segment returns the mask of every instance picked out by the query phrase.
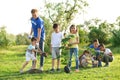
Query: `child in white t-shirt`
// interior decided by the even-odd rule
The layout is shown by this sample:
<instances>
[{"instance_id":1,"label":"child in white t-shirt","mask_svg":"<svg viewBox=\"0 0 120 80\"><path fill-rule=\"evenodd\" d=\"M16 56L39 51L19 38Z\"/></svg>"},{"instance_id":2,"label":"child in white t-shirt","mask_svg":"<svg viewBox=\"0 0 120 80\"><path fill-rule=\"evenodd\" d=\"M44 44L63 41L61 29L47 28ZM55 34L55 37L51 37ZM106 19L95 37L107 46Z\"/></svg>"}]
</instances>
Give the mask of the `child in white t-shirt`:
<instances>
[{"instance_id":1,"label":"child in white t-shirt","mask_svg":"<svg viewBox=\"0 0 120 80\"><path fill-rule=\"evenodd\" d=\"M105 48L105 45L104 44L100 44L99 47L102 52L103 50L104 55L103 53L102 61L105 62L105 66L103 67L108 67L109 66L109 62L112 62L113 60L113 56L112 52L109 48Z\"/></svg>"},{"instance_id":2,"label":"child in white t-shirt","mask_svg":"<svg viewBox=\"0 0 120 80\"><path fill-rule=\"evenodd\" d=\"M29 62L31 60L31 58L34 63L32 66L32 69L35 69L36 67L36 59L35 55L36 49L35 51L36 42L36 38L33 37L31 40L31 43L28 47L26 53L26 61L23 65L20 71L21 74L23 71L23 70Z\"/></svg>"},{"instance_id":3,"label":"child in white t-shirt","mask_svg":"<svg viewBox=\"0 0 120 80\"><path fill-rule=\"evenodd\" d=\"M52 69L49 71L54 72L55 70L55 61L57 58L57 71L60 71L60 60L61 50L60 52L61 43L63 36L62 32L60 32L59 27L59 25L58 24L54 24L53 27L54 31L51 36L51 46L52 60Z\"/></svg>"}]
</instances>

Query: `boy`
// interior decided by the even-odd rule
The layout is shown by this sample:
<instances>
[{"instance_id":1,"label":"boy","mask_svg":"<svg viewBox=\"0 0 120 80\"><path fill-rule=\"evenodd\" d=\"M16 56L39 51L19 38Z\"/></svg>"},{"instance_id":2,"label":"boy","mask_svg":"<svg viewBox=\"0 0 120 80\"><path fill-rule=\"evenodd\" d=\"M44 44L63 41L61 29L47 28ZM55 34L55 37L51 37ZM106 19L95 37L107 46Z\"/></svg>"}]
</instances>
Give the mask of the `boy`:
<instances>
[{"instance_id":1,"label":"boy","mask_svg":"<svg viewBox=\"0 0 120 80\"><path fill-rule=\"evenodd\" d=\"M53 26L54 32L52 33L51 40L51 45L52 59L52 69L49 71L54 72L55 70L55 61L57 58L57 71L60 71L60 58L61 52L59 48L61 47L62 33L61 31L60 33L59 26L58 24L54 24Z\"/></svg>"},{"instance_id":2,"label":"boy","mask_svg":"<svg viewBox=\"0 0 120 80\"><path fill-rule=\"evenodd\" d=\"M99 59L100 51L99 47L99 43L98 39L96 39L92 42L94 43L90 45L89 48L91 48L95 50L96 54L96 60L98 60L98 67L102 67L101 59L100 61Z\"/></svg>"},{"instance_id":3,"label":"boy","mask_svg":"<svg viewBox=\"0 0 120 80\"><path fill-rule=\"evenodd\" d=\"M34 63L32 66L32 69L35 69L36 67L36 60L35 53L36 49L35 51L36 41L37 41L36 38L33 37L31 40L31 44L29 45L27 50L26 53L26 61L23 65L20 71L21 74L23 71L23 70L29 62L31 60L31 58Z\"/></svg>"},{"instance_id":4,"label":"boy","mask_svg":"<svg viewBox=\"0 0 120 80\"><path fill-rule=\"evenodd\" d=\"M103 50L104 55L103 53L102 61L105 62L105 66L103 67L108 67L109 66L109 62L112 62L113 60L113 56L111 50L107 48L106 49L104 44L100 44L99 47L102 52Z\"/></svg>"}]
</instances>

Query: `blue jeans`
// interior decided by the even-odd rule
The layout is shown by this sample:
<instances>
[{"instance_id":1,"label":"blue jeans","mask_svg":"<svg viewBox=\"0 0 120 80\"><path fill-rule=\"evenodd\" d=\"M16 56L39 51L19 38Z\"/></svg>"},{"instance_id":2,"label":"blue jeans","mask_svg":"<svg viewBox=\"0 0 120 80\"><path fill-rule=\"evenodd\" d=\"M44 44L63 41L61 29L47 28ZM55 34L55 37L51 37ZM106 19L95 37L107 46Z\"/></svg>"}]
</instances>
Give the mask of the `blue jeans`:
<instances>
[{"instance_id":1,"label":"blue jeans","mask_svg":"<svg viewBox=\"0 0 120 80\"><path fill-rule=\"evenodd\" d=\"M41 39L40 38L39 47L42 51L43 53L44 51L44 41L45 40ZM44 56L41 55L40 58L40 67L43 67L44 61Z\"/></svg>"},{"instance_id":2,"label":"blue jeans","mask_svg":"<svg viewBox=\"0 0 120 80\"><path fill-rule=\"evenodd\" d=\"M100 52L96 52L96 58L98 61L98 66L102 66L102 63L100 59L99 61Z\"/></svg>"},{"instance_id":3,"label":"blue jeans","mask_svg":"<svg viewBox=\"0 0 120 80\"><path fill-rule=\"evenodd\" d=\"M74 53L76 65L76 69L79 69L79 64L78 53L78 49L76 48L70 48L70 54L68 66L71 68L71 62L73 53Z\"/></svg>"}]
</instances>

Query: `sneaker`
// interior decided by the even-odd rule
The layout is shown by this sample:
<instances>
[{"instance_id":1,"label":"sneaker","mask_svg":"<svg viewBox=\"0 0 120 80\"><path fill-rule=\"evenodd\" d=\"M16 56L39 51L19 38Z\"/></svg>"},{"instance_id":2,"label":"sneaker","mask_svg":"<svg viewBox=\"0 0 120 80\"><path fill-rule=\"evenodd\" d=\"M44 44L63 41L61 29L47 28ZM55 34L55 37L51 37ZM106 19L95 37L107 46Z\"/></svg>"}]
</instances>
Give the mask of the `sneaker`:
<instances>
[{"instance_id":1,"label":"sneaker","mask_svg":"<svg viewBox=\"0 0 120 80\"><path fill-rule=\"evenodd\" d=\"M109 65L107 64L105 64L104 67L109 67Z\"/></svg>"},{"instance_id":2,"label":"sneaker","mask_svg":"<svg viewBox=\"0 0 120 80\"><path fill-rule=\"evenodd\" d=\"M57 68L56 71L59 72L60 72L60 68Z\"/></svg>"},{"instance_id":3,"label":"sneaker","mask_svg":"<svg viewBox=\"0 0 120 80\"><path fill-rule=\"evenodd\" d=\"M20 70L20 73L23 73L23 70Z\"/></svg>"},{"instance_id":4,"label":"sneaker","mask_svg":"<svg viewBox=\"0 0 120 80\"><path fill-rule=\"evenodd\" d=\"M39 67L41 68L38 70L43 71L43 67Z\"/></svg>"},{"instance_id":5,"label":"sneaker","mask_svg":"<svg viewBox=\"0 0 120 80\"><path fill-rule=\"evenodd\" d=\"M50 72L54 72L56 70L52 69L51 68Z\"/></svg>"},{"instance_id":6,"label":"sneaker","mask_svg":"<svg viewBox=\"0 0 120 80\"><path fill-rule=\"evenodd\" d=\"M79 72L79 69L76 69L75 72Z\"/></svg>"}]
</instances>

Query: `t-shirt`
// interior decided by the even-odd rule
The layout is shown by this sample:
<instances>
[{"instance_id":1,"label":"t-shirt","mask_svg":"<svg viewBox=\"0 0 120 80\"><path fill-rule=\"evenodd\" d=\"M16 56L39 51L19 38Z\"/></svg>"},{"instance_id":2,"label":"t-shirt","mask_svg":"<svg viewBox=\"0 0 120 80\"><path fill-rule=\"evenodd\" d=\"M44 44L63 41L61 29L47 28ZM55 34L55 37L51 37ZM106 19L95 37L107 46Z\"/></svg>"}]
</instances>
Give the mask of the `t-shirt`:
<instances>
[{"instance_id":1,"label":"t-shirt","mask_svg":"<svg viewBox=\"0 0 120 80\"><path fill-rule=\"evenodd\" d=\"M109 55L111 53L112 53L110 49L106 48L104 52L104 54Z\"/></svg>"},{"instance_id":2,"label":"t-shirt","mask_svg":"<svg viewBox=\"0 0 120 80\"><path fill-rule=\"evenodd\" d=\"M51 43L52 47L60 47L61 45L61 43L63 36L62 32L58 32L60 33L53 32L51 38Z\"/></svg>"},{"instance_id":3,"label":"t-shirt","mask_svg":"<svg viewBox=\"0 0 120 80\"><path fill-rule=\"evenodd\" d=\"M88 57L84 55L80 58L82 59L80 60L85 59Z\"/></svg>"},{"instance_id":4,"label":"t-shirt","mask_svg":"<svg viewBox=\"0 0 120 80\"><path fill-rule=\"evenodd\" d=\"M41 30L41 33L40 38L44 40L45 40L45 35L44 22L39 16L37 19L31 18L31 22L34 35L33 33L34 38L35 37L38 37L38 28L42 29Z\"/></svg>"},{"instance_id":5,"label":"t-shirt","mask_svg":"<svg viewBox=\"0 0 120 80\"><path fill-rule=\"evenodd\" d=\"M73 43L77 42L77 38L79 38L79 35L77 34L69 34L75 36L71 38L69 42L69 43ZM69 47L72 48L78 48L78 44L73 44Z\"/></svg>"},{"instance_id":6,"label":"t-shirt","mask_svg":"<svg viewBox=\"0 0 120 80\"><path fill-rule=\"evenodd\" d=\"M28 48L27 52L31 53L32 51L31 50L35 49L35 45L34 47L31 43L28 47Z\"/></svg>"},{"instance_id":7,"label":"t-shirt","mask_svg":"<svg viewBox=\"0 0 120 80\"><path fill-rule=\"evenodd\" d=\"M89 48L93 48L96 50L100 50L99 47L95 48L94 47L94 45L92 43L89 47Z\"/></svg>"}]
</instances>

